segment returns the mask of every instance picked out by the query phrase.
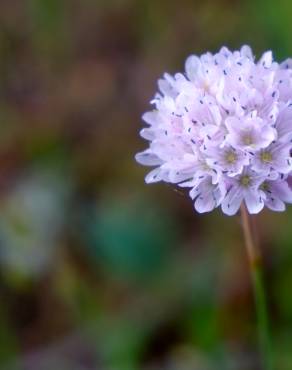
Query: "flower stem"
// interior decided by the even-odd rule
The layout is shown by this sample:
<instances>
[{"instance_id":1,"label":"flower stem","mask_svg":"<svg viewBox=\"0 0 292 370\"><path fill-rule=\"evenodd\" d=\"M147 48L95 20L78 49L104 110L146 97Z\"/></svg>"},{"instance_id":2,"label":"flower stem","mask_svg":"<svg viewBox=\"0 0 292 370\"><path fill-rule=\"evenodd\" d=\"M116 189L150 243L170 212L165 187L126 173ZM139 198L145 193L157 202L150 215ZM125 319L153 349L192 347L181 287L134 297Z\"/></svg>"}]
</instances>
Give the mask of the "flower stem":
<instances>
[{"instance_id":1,"label":"flower stem","mask_svg":"<svg viewBox=\"0 0 292 370\"><path fill-rule=\"evenodd\" d=\"M260 251L257 245L256 245L252 230L250 218L244 203L241 204L241 213L242 225L249 262L252 283L255 303L258 326L258 339L262 358L263 368L266 370L273 370L270 339L268 317L266 298L265 293L262 276L262 261Z\"/></svg>"}]
</instances>

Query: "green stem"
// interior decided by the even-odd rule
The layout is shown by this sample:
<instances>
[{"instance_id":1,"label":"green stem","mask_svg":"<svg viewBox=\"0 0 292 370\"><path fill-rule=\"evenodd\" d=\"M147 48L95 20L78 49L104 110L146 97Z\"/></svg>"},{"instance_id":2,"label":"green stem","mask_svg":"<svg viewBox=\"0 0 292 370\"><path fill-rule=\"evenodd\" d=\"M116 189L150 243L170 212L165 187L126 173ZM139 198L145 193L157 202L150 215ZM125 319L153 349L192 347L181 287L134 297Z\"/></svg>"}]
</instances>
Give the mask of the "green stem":
<instances>
[{"instance_id":1,"label":"green stem","mask_svg":"<svg viewBox=\"0 0 292 370\"><path fill-rule=\"evenodd\" d=\"M272 360L271 343L270 338L268 316L266 299L262 276L262 261L260 252L255 242L252 232L250 218L244 203L241 206L241 211L242 225L249 262L250 270L256 309L258 328L258 336L263 365L263 369L268 370L273 370Z\"/></svg>"}]
</instances>

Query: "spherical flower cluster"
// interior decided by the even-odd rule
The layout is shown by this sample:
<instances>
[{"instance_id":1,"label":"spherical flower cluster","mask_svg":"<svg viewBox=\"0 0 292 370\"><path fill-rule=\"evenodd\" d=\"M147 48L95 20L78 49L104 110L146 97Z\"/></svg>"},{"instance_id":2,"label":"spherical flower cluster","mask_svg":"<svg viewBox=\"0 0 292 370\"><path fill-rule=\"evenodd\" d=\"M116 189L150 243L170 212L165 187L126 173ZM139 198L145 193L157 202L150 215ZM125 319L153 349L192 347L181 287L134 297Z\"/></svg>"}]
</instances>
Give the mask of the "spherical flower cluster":
<instances>
[{"instance_id":1,"label":"spherical flower cluster","mask_svg":"<svg viewBox=\"0 0 292 370\"><path fill-rule=\"evenodd\" d=\"M292 58L280 64L273 61L272 52L267 50L257 63L249 46L243 46L240 51L231 52L225 46L216 54L207 53L199 57L192 55L186 61L184 74L178 73L173 76L166 74L158 83L160 92L156 94L152 102L156 109L143 115L143 119L149 126L141 131L141 136L149 141L149 148L135 156L140 164L157 167L146 176L146 183L161 181L168 182L191 188L190 195L198 212L208 212L219 206L226 215L235 215L243 201L251 214L259 213L265 206L276 211L283 211L286 203L292 203L292 192L289 185L289 176L292 170Z\"/></svg>"}]
</instances>

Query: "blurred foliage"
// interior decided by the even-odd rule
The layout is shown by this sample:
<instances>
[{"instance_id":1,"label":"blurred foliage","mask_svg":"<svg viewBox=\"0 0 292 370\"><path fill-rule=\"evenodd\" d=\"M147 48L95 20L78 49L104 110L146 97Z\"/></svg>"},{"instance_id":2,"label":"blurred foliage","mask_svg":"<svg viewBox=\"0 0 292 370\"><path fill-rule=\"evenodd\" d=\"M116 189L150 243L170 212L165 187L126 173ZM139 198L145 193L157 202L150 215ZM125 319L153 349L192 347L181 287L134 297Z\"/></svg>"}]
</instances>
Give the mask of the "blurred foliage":
<instances>
[{"instance_id":1,"label":"blurred foliage","mask_svg":"<svg viewBox=\"0 0 292 370\"><path fill-rule=\"evenodd\" d=\"M177 231L174 223L170 219L170 215L149 202L144 201L136 201L129 197L122 200L111 196L112 199L103 202L99 205L99 209L94 208L93 211L87 210L84 224L85 230L85 234L88 239L88 244L96 263L100 263L101 268L105 268L112 274L119 276L127 275L149 279L155 278L157 273L163 268L163 263L167 256L171 255L173 245L177 242Z\"/></svg>"},{"instance_id":2,"label":"blurred foliage","mask_svg":"<svg viewBox=\"0 0 292 370\"><path fill-rule=\"evenodd\" d=\"M290 13L292 4L289 0L235 0L183 0L179 2L136 0L2 0L0 7L0 205L0 369L7 370L97 370L260 370L259 357L256 343L254 310L244 248L238 218L225 218L217 211L207 215L195 215L190 199L164 184L146 186L143 181L146 170L134 162L133 155L145 145L138 135L142 115L155 91L157 78L164 72L181 70L187 54L218 50L223 44L235 49L246 42L252 46L257 56L265 49L273 49L275 57L282 60L292 54ZM265 277L271 311L277 370L291 370L292 300L290 293L292 257L291 209L283 214L264 212L258 217L259 234L265 262Z\"/></svg>"}]
</instances>

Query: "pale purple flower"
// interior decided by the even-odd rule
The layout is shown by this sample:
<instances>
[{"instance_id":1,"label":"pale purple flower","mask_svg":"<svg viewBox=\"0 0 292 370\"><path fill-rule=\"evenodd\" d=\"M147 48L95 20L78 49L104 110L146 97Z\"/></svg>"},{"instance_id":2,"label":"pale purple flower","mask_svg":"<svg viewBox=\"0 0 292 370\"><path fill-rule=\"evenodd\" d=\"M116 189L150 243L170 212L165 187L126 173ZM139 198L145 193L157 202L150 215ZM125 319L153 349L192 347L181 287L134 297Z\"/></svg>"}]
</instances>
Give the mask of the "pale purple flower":
<instances>
[{"instance_id":1,"label":"pale purple flower","mask_svg":"<svg viewBox=\"0 0 292 370\"><path fill-rule=\"evenodd\" d=\"M216 140L212 139L209 144L205 144L201 149L205 155L206 161L210 167L216 171L221 174L222 172L231 176L234 176L242 171L244 166L249 164L249 159L248 155L244 151L229 144L224 145L217 145Z\"/></svg>"},{"instance_id":2,"label":"pale purple flower","mask_svg":"<svg viewBox=\"0 0 292 370\"><path fill-rule=\"evenodd\" d=\"M190 196L194 201L195 207L197 211L201 213L210 211L220 205L226 193L226 188L224 182L218 181L214 184L212 176L208 175L202 175L198 177L191 181L181 184L181 186L185 186L192 187L192 190L190 192Z\"/></svg>"},{"instance_id":3,"label":"pale purple flower","mask_svg":"<svg viewBox=\"0 0 292 370\"><path fill-rule=\"evenodd\" d=\"M289 174L292 169L292 159L290 155L291 145L290 141L287 143L283 143L276 141L270 145L266 148L260 150L255 153L252 161L251 162L251 166L256 172L261 173L265 173L270 174L268 173L274 172L284 174Z\"/></svg>"},{"instance_id":4,"label":"pale purple flower","mask_svg":"<svg viewBox=\"0 0 292 370\"><path fill-rule=\"evenodd\" d=\"M251 214L258 213L263 209L264 205L264 194L259 188L265 179L265 177L253 171L248 167L245 167L241 174L237 175L235 178L229 179L229 188L225 197L222 203L222 209L224 213L228 215L232 215L236 214L243 200L245 201L247 209Z\"/></svg>"},{"instance_id":5,"label":"pale purple flower","mask_svg":"<svg viewBox=\"0 0 292 370\"><path fill-rule=\"evenodd\" d=\"M281 180L281 178L277 180L273 181L266 180L261 184L260 189L265 195L265 205L272 210L277 211L284 211L286 207L284 202L290 203L292 195L291 193L291 189L287 181L284 180L283 175Z\"/></svg>"},{"instance_id":6,"label":"pale purple flower","mask_svg":"<svg viewBox=\"0 0 292 370\"><path fill-rule=\"evenodd\" d=\"M179 186L191 188L190 195L198 212L209 212L220 205L225 214L230 215L237 213L241 203L245 202L249 213L258 213L265 207L278 211L285 210L285 203L292 203L292 192L289 184L292 167L291 151L292 147L292 59L279 64L274 61L270 51L264 53L257 63L249 46L243 46L240 51L231 51L224 47L216 54L207 53L201 56L190 56L186 61L184 74L178 73L173 76L165 74L163 79L158 81L159 91L151 102L154 106L153 110L144 114L143 119L149 126L141 130L141 136L149 141L149 147L143 152L136 155L136 160L142 164L155 167L146 177L146 183L161 181L173 183Z\"/></svg>"},{"instance_id":7,"label":"pale purple flower","mask_svg":"<svg viewBox=\"0 0 292 370\"><path fill-rule=\"evenodd\" d=\"M259 149L267 147L276 137L277 133L275 129L268 124L265 120L258 117L243 117L241 120L236 117L230 117L225 120L225 124L229 132L226 138L226 142L232 145L237 148L244 150L255 151Z\"/></svg>"}]
</instances>

